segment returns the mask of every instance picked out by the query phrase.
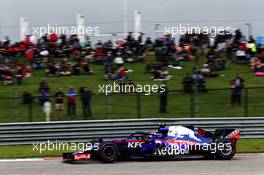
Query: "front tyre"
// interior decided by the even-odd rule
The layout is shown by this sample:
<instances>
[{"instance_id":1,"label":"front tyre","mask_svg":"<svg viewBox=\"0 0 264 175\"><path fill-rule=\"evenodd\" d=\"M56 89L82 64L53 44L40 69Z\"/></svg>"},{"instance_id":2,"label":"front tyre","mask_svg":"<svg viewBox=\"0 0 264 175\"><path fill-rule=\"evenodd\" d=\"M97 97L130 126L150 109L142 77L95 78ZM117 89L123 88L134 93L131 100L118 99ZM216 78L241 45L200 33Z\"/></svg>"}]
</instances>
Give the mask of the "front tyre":
<instances>
[{"instance_id":1,"label":"front tyre","mask_svg":"<svg viewBox=\"0 0 264 175\"><path fill-rule=\"evenodd\" d=\"M217 148L216 154L216 158L222 160L229 160L233 158L236 152L236 145L229 140L230 139L225 138L223 139L222 139L216 142L216 150Z\"/></svg>"},{"instance_id":2,"label":"front tyre","mask_svg":"<svg viewBox=\"0 0 264 175\"><path fill-rule=\"evenodd\" d=\"M99 153L101 161L102 161L106 163L111 163L117 160L118 158L119 153L118 148L116 144L112 142L105 142L101 143L99 150Z\"/></svg>"}]
</instances>

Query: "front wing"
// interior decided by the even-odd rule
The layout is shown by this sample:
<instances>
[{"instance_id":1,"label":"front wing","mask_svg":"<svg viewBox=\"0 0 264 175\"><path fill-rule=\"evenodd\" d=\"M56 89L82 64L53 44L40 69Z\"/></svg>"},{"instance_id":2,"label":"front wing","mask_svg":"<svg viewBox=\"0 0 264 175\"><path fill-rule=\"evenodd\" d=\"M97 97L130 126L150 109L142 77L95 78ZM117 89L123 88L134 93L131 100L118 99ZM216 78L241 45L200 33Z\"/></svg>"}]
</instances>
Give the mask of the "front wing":
<instances>
[{"instance_id":1,"label":"front wing","mask_svg":"<svg viewBox=\"0 0 264 175\"><path fill-rule=\"evenodd\" d=\"M91 160L93 157L91 153L76 153L78 154L74 153L63 153L63 161L81 161L85 160L83 161Z\"/></svg>"}]
</instances>

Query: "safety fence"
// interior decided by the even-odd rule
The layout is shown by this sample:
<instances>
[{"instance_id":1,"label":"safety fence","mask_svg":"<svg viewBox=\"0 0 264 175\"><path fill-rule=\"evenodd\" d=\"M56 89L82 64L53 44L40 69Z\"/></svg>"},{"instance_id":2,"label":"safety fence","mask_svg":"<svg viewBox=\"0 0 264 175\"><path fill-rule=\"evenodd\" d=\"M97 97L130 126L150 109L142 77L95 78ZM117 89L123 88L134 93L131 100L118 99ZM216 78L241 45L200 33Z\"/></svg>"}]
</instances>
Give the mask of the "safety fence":
<instances>
[{"instance_id":1,"label":"safety fence","mask_svg":"<svg viewBox=\"0 0 264 175\"><path fill-rule=\"evenodd\" d=\"M193 125L212 131L218 128L234 128L241 131L241 138L264 138L264 117L240 117L234 118L226 117L224 118L166 118L134 119L112 120L91 120L55 122L48 122L4 123L0 124L0 145L17 145L24 144L41 143L49 141L72 142L86 142L89 140L100 138L105 138L103 139L126 137L136 131L157 131L159 123L165 123L169 126L176 125Z\"/></svg>"},{"instance_id":2,"label":"safety fence","mask_svg":"<svg viewBox=\"0 0 264 175\"><path fill-rule=\"evenodd\" d=\"M140 93L110 94L112 95L93 94L90 103L92 115L87 117L83 116L83 107L79 98L77 96L76 111L76 115L70 117L67 113L67 108L66 99L64 100L63 109L59 110L56 110L55 105L55 98L51 96L47 98L52 102L51 108L50 119L52 121L78 120L91 119L119 119L142 118L150 118L157 117L164 118L213 117L223 117L221 116L238 117L242 116L247 117L252 116L259 117L264 115L263 107L264 105L264 87L260 87L256 88L244 88L241 92L240 98L241 102L239 106L233 106L231 103L231 90L227 88L225 89L210 89L205 93L186 93L181 90L169 90L167 97L167 106L166 104L167 113L160 113L161 97L159 93L147 95ZM39 97L34 97L33 103L27 104L22 103L22 97L14 97L10 98L0 98L0 122L4 123L9 122L29 122L46 121L46 117L42 107L39 103Z\"/></svg>"}]
</instances>

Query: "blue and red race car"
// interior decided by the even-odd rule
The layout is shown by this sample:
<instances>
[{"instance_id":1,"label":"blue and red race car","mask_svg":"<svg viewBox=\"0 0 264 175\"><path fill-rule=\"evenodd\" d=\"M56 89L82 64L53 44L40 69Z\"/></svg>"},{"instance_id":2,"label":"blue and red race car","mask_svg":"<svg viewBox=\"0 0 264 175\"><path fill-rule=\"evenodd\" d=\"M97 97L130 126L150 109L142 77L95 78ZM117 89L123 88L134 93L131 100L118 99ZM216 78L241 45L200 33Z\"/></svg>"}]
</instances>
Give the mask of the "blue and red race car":
<instances>
[{"instance_id":1,"label":"blue and red race car","mask_svg":"<svg viewBox=\"0 0 264 175\"><path fill-rule=\"evenodd\" d=\"M207 159L215 159L228 160L233 158L236 152L236 144L241 132L234 129L216 129L213 133L200 128L196 128L192 126L160 126L158 132L135 132L126 138L107 141L100 139L96 142L93 142L91 147L72 153L63 153L63 160L67 162L85 160L100 160L106 163L111 163L119 160L136 159L141 159L154 160L196 157L203 157Z\"/></svg>"}]
</instances>

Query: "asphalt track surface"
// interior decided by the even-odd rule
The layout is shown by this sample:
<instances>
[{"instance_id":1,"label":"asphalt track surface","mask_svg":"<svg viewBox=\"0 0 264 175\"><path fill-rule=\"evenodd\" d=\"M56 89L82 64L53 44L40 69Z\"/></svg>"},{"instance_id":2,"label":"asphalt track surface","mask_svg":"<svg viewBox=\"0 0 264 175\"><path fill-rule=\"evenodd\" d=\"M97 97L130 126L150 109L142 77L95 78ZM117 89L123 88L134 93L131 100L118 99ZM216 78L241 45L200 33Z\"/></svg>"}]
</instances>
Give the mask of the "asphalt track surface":
<instances>
[{"instance_id":1,"label":"asphalt track surface","mask_svg":"<svg viewBox=\"0 0 264 175\"><path fill-rule=\"evenodd\" d=\"M141 174L150 175L174 175L178 174L191 175L203 175L207 174L216 175L264 175L264 153L261 154L244 154L236 155L233 159L228 161L210 160L187 160L165 161L151 161L145 162L137 161L117 162L113 164L105 164L98 162L94 162L78 164L69 164L63 163L59 160L35 161L0 161L0 174L3 175L143 175Z\"/></svg>"}]
</instances>

